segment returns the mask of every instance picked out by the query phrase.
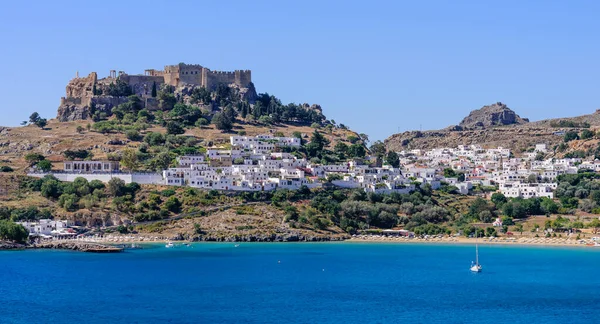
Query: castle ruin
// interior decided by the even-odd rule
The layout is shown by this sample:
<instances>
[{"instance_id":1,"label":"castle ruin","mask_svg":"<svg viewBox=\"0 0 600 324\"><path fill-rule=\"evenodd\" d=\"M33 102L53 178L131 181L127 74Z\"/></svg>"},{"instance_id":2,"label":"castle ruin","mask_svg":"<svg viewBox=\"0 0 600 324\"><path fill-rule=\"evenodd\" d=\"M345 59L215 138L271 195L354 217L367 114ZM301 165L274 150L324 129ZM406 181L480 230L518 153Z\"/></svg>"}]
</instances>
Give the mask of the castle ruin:
<instances>
[{"instance_id":1,"label":"castle ruin","mask_svg":"<svg viewBox=\"0 0 600 324\"><path fill-rule=\"evenodd\" d=\"M119 83L123 83L130 87L132 93L140 97L147 106L154 106L156 99L151 97L153 87L160 89L163 84L175 87L192 86L200 86L212 90L221 84L237 87L241 89L249 89L251 85L251 70L213 71L200 65L180 63L176 65L166 65L163 70L147 69L144 74L130 75L122 71L111 70L108 77L99 79L96 72L92 72L86 77L80 78L77 71L76 77L69 82L66 88L66 96L61 98L57 119L64 121L90 118L90 106L102 110L109 110L118 105L127 101L126 97L113 96L107 95L107 88Z\"/></svg>"}]
</instances>

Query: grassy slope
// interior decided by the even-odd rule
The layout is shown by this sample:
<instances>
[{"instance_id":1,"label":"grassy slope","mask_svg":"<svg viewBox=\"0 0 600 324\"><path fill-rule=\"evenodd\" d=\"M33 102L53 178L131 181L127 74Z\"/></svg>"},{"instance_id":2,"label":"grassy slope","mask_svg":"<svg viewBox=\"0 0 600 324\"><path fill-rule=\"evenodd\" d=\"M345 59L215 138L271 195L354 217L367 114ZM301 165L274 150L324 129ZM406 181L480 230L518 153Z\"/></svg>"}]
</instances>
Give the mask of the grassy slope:
<instances>
[{"instance_id":1,"label":"grassy slope","mask_svg":"<svg viewBox=\"0 0 600 324\"><path fill-rule=\"evenodd\" d=\"M117 133L103 134L86 130L80 134L76 130L78 126L85 128L91 121L58 122L54 119L49 121L47 127L43 130L33 125L22 127L6 128L0 132L0 165L8 165L16 169L18 173L24 174L27 165L23 159L26 154L32 152L41 153L54 163L55 168L62 169L61 163L64 159L61 152L68 150L86 149L92 151L96 160L105 158L107 152L117 152L127 147L136 147L141 143L128 141L124 134ZM228 133L224 133L216 129L211 125L201 128L188 129L184 135L194 136L205 141L200 144L205 145L210 141L217 145L229 143L229 136L236 135L238 131L245 131L250 136L272 132L282 132L286 137L297 131L309 136L315 130L308 126L294 125L285 125L267 126L256 124L235 124L234 130ZM355 132L349 130L335 129L332 133L322 130L330 141L332 147L339 141L344 141L349 135L358 136ZM145 131L150 131L166 133L165 128L156 126ZM120 140L127 143L124 145L116 145L106 144L111 140Z\"/></svg>"},{"instance_id":2,"label":"grassy slope","mask_svg":"<svg viewBox=\"0 0 600 324\"><path fill-rule=\"evenodd\" d=\"M90 210L82 209L75 212L68 212L57 206L56 202L45 198L38 192L25 192L18 189L19 178L26 173L27 167L24 156L29 153L41 153L54 163L54 169L62 169L63 151L68 150L86 149L92 151L95 159L104 159L108 152L117 152L128 147L137 147L141 143L128 141L123 133L103 134L86 130L81 133L76 132L78 126L85 128L89 121L59 122L51 119L46 128L41 129L33 125L23 127L5 128L0 133L0 165L8 165L14 168L16 172L0 174L0 187L6 193L0 193L0 205L15 208L29 206L50 209L57 218L65 218L78 221L87 225L113 225L132 217L126 213L117 211L112 206L112 199L106 199ZM262 212L258 214L248 214L228 210L213 212L206 216L192 220L186 219L168 222L157 233L156 228L152 228L154 234L171 236L182 233L189 236L194 233L193 223L198 223L208 234L216 236L234 233L248 234L285 232L291 229L283 221L283 213L265 203L260 203L255 207ZM236 124L232 132L224 133L215 129L213 125L202 128L187 129L184 135L197 137L202 140L201 146L211 142L217 147L229 143L229 136L234 135L239 131L244 131L250 136L272 132L280 132L289 137L294 131L309 135L315 130L308 126L294 125L279 125L271 127L255 124ZM330 141L331 148L339 141L345 141L348 136L359 136L351 130L334 129L332 133L322 130ZM292 230L305 235L335 235L340 232L338 228L332 228L330 232L320 232L308 228ZM159 186L143 186L135 202L143 201L151 191L168 188ZM164 127L154 127L145 131L166 133ZM113 139L123 141L126 145L116 145L106 144ZM212 205L198 207L202 209L208 209L225 204L216 202ZM241 226L251 226L244 230L236 230ZM141 232L149 232L146 228L142 228ZM191 207L184 205L184 209Z\"/></svg>"}]
</instances>

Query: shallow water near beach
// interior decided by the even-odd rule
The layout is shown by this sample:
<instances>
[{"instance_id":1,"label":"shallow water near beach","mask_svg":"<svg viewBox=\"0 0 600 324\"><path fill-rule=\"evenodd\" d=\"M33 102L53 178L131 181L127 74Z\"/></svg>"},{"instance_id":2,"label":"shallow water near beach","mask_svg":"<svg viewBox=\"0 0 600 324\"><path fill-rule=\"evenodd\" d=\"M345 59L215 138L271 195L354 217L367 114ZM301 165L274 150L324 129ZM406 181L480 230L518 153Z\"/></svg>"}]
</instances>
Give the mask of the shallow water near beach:
<instances>
[{"instance_id":1,"label":"shallow water near beach","mask_svg":"<svg viewBox=\"0 0 600 324\"><path fill-rule=\"evenodd\" d=\"M0 323L335 323L463 323L469 321L480 323L521 323L596 322L600 315L600 295L596 292L600 284L600 248L485 246L479 248L483 272L478 274L471 273L468 268L475 255L474 246L365 243L242 243L237 247L232 243L195 243L191 247L179 246L168 249L161 244L115 254L95 254L48 250L0 252Z\"/></svg>"}]
</instances>

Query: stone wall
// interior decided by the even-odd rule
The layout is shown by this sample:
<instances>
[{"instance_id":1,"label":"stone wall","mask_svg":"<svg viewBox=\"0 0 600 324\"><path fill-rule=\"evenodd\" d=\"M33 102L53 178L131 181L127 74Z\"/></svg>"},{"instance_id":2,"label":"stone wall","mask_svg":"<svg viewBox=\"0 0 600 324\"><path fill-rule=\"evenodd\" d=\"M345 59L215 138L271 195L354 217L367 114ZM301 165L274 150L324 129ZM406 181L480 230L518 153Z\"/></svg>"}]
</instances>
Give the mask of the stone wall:
<instances>
[{"instance_id":1,"label":"stone wall","mask_svg":"<svg viewBox=\"0 0 600 324\"><path fill-rule=\"evenodd\" d=\"M146 97L150 97L153 85L156 84L157 90L161 88L160 87L164 82L164 77L162 76L131 75L124 74L119 77L119 79L129 84L132 88L133 92L143 98Z\"/></svg>"},{"instance_id":2,"label":"stone wall","mask_svg":"<svg viewBox=\"0 0 600 324\"><path fill-rule=\"evenodd\" d=\"M224 84L229 85L227 84L235 83L236 79L235 72L212 71L207 71L207 79L204 86L208 89L212 89L216 88L220 84Z\"/></svg>"},{"instance_id":3,"label":"stone wall","mask_svg":"<svg viewBox=\"0 0 600 324\"><path fill-rule=\"evenodd\" d=\"M99 180L105 183L109 182L113 178L118 178L122 180L127 184L134 182L141 184L164 184L162 174L154 173L61 173L31 173L27 176L42 178L47 175L50 174L57 178L58 180L66 182L73 182L76 178L81 177L89 181L95 180Z\"/></svg>"}]
</instances>

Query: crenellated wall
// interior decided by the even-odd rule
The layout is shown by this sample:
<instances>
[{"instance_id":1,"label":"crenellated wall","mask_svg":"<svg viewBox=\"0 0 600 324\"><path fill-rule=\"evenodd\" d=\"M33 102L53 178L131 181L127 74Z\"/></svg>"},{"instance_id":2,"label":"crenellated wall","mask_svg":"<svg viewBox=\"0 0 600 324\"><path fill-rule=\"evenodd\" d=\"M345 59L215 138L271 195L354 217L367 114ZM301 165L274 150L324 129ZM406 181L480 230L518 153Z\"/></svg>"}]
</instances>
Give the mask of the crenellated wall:
<instances>
[{"instance_id":1,"label":"crenellated wall","mask_svg":"<svg viewBox=\"0 0 600 324\"><path fill-rule=\"evenodd\" d=\"M237 70L232 72L226 71L213 71L200 65L190 65L181 63L177 65L171 65L165 66L163 74L164 78L164 83L174 86L178 86L182 83L201 85L207 88L214 88L219 84L235 84L241 87L248 87L251 82L251 70Z\"/></svg>"},{"instance_id":2,"label":"crenellated wall","mask_svg":"<svg viewBox=\"0 0 600 324\"><path fill-rule=\"evenodd\" d=\"M61 98L57 119L63 121L81 119L85 119L90 117L92 102L98 111L110 112L113 107L124 102L126 98L106 96L106 88L119 80L129 85L134 93L142 98L151 109L157 109L157 100L151 97L152 88L154 83L159 88L164 83L177 87L186 84L203 86L209 89L214 89L220 84L230 85L235 84L241 88L251 89L250 93L255 93L254 88L251 88L251 70L214 71L197 64L187 64L181 63L176 65L166 65L162 71L151 69L145 70L143 75L129 75L122 71L111 70L107 78L98 79L96 71L91 73L86 77L82 78L77 77L71 80L66 87L66 96ZM97 92L94 94L94 86Z\"/></svg>"}]
</instances>

